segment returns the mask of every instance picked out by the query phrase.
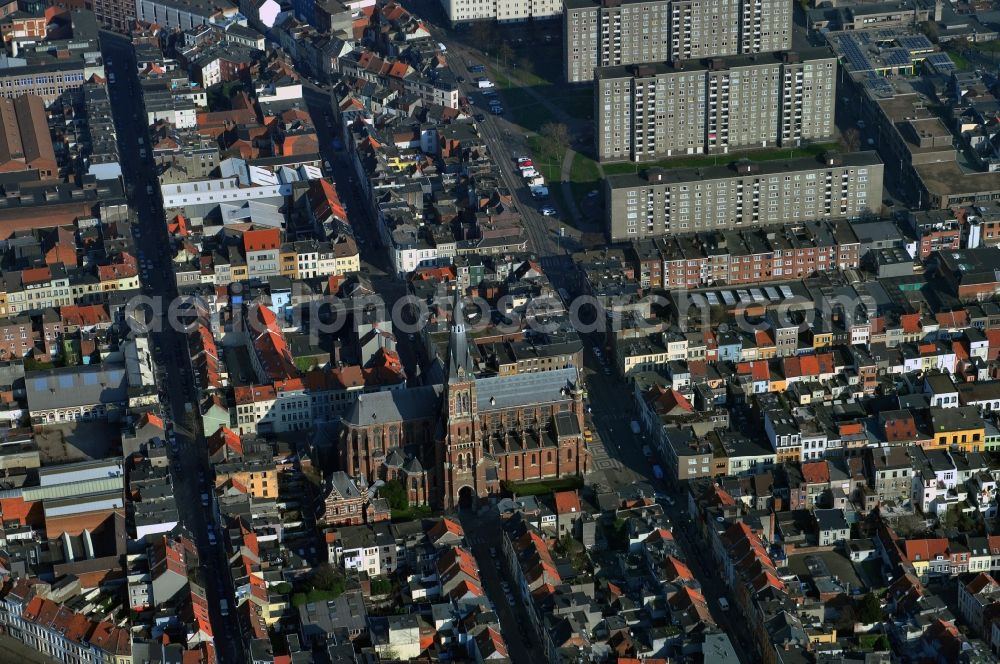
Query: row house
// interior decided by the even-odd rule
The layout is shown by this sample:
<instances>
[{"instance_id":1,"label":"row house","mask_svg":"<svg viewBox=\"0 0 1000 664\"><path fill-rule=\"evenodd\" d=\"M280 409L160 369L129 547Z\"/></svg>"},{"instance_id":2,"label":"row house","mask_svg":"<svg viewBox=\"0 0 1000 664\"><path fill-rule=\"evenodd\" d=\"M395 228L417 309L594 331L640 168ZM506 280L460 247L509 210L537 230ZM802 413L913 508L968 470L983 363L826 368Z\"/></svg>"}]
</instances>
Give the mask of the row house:
<instances>
[{"instance_id":1,"label":"row house","mask_svg":"<svg viewBox=\"0 0 1000 664\"><path fill-rule=\"evenodd\" d=\"M775 230L759 229L682 235L656 240L654 246L663 259L662 281L664 288L694 288L719 284L738 285L803 278L834 269L858 268L860 261L860 242L847 221L833 220L787 225ZM649 256L650 248L643 254Z\"/></svg>"},{"instance_id":2,"label":"row house","mask_svg":"<svg viewBox=\"0 0 1000 664\"><path fill-rule=\"evenodd\" d=\"M71 293L69 277L65 266L61 263L17 271L5 272L2 279L2 287L3 294L0 299L3 303L0 307L0 315L7 316L73 304L76 300Z\"/></svg>"},{"instance_id":3,"label":"row house","mask_svg":"<svg viewBox=\"0 0 1000 664\"><path fill-rule=\"evenodd\" d=\"M20 613L0 612L8 631L26 646L45 656L61 662L100 662L110 664L130 664L132 660L131 638L127 630L108 623L97 623L65 606L39 596L35 596L23 606Z\"/></svg>"},{"instance_id":4,"label":"row house","mask_svg":"<svg viewBox=\"0 0 1000 664\"><path fill-rule=\"evenodd\" d=\"M958 607L960 616L968 624L972 631L990 641L992 636L992 631L989 625L985 624L984 617L993 618L1000 615L1000 584L989 573L981 572L968 583L958 583Z\"/></svg>"},{"instance_id":5,"label":"row house","mask_svg":"<svg viewBox=\"0 0 1000 664\"><path fill-rule=\"evenodd\" d=\"M311 417L312 410L310 400L301 379L291 379L267 385L242 386L234 388L234 398L236 406L236 429L241 435L256 433L285 433L293 431L302 431L312 428L313 424Z\"/></svg>"}]
</instances>

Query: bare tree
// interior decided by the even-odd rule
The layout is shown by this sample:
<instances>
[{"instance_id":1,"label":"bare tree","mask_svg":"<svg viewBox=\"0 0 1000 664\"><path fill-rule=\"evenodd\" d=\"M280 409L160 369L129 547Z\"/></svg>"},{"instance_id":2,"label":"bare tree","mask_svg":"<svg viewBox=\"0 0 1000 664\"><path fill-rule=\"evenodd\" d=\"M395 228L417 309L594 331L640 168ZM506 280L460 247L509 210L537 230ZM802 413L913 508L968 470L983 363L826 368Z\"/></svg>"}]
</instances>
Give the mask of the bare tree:
<instances>
[{"instance_id":1,"label":"bare tree","mask_svg":"<svg viewBox=\"0 0 1000 664\"><path fill-rule=\"evenodd\" d=\"M844 132L843 137L844 142L847 149L852 152L859 150L861 146L861 133L856 127L850 127Z\"/></svg>"},{"instance_id":2,"label":"bare tree","mask_svg":"<svg viewBox=\"0 0 1000 664\"><path fill-rule=\"evenodd\" d=\"M508 42L504 41L498 46L498 60L503 63L505 71L508 67L508 63L512 61L514 55L514 51Z\"/></svg>"},{"instance_id":3,"label":"bare tree","mask_svg":"<svg viewBox=\"0 0 1000 664\"><path fill-rule=\"evenodd\" d=\"M490 49L494 40L494 28L490 21L476 21L471 28L471 33L473 40L473 45L478 48L486 50Z\"/></svg>"},{"instance_id":4,"label":"bare tree","mask_svg":"<svg viewBox=\"0 0 1000 664\"><path fill-rule=\"evenodd\" d=\"M568 128L565 124L554 122L547 122L540 128L539 133L542 143L543 149L547 157L554 160L561 159L570 144L570 137Z\"/></svg>"}]
</instances>

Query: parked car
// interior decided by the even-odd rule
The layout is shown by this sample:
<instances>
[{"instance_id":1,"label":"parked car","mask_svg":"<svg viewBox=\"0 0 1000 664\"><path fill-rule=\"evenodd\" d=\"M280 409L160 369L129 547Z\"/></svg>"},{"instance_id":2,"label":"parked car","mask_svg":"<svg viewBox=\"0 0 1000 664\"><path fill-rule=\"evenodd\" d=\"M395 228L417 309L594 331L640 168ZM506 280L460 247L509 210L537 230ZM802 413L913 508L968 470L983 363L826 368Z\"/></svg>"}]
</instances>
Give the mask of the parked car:
<instances>
[{"instance_id":1,"label":"parked car","mask_svg":"<svg viewBox=\"0 0 1000 664\"><path fill-rule=\"evenodd\" d=\"M557 210L551 205L547 205L540 208L540 212L545 216L554 216L557 214Z\"/></svg>"},{"instance_id":2,"label":"parked car","mask_svg":"<svg viewBox=\"0 0 1000 664\"><path fill-rule=\"evenodd\" d=\"M484 122L486 118L485 114L480 113L476 113L474 117L477 122Z\"/></svg>"}]
</instances>

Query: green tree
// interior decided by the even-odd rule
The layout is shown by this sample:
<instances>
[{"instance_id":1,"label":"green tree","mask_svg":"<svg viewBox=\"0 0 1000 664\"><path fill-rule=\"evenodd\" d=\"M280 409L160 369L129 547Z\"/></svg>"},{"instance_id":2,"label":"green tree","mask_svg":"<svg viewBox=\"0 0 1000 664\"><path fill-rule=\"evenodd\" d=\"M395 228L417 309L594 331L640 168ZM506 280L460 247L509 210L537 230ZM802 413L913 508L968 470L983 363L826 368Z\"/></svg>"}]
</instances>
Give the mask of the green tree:
<instances>
[{"instance_id":1,"label":"green tree","mask_svg":"<svg viewBox=\"0 0 1000 664\"><path fill-rule=\"evenodd\" d=\"M871 624L883 621L884 615L881 605L880 599L870 591L860 599L858 606L857 613L859 621L864 624Z\"/></svg>"},{"instance_id":2,"label":"green tree","mask_svg":"<svg viewBox=\"0 0 1000 664\"><path fill-rule=\"evenodd\" d=\"M370 587L372 595L385 595L392 592L392 582L388 578L382 577L377 577L371 580Z\"/></svg>"},{"instance_id":3,"label":"green tree","mask_svg":"<svg viewBox=\"0 0 1000 664\"><path fill-rule=\"evenodd\" d=\"M408 508L409 504L406 490L402 483L396 480L389 480L379 490L379 496L387 500L391 510L404 510Z\"/></svg>"},{"instance_id":4,"label":"green tree","mask_svg":"<svg viewBox=\"0 0 1000 664\"><path fill-rule=\"evenodd\" d=\"M312 587L317 590L333 592L339 594L343 592L345 588L345 580L338 570L337 570L328 563L324 563L316 567L311 578Z\"/></svg>"}]
</instances>

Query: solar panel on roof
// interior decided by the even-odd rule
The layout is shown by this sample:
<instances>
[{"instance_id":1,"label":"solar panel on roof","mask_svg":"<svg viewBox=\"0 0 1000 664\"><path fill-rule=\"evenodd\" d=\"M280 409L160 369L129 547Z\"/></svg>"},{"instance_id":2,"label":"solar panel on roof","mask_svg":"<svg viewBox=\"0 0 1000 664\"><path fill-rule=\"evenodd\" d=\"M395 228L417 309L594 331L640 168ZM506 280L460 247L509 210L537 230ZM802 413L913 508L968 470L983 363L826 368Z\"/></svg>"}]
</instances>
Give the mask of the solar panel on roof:
<instances>
[{"instance_id":1,"label":"solar panel on roof","mask_svg":"<svg viewBox=\"0 0 1000 664\"><path fill-rule=\"evenodd\" d=\"M957 70L957 67L951 59L946 53L934 53L927 56L926 60L940 72L944 73Z\"/></svg>"},{"instance_id":2,"label":"solar panel on roof","mask_svg":"<svg viewBox=\"0 0 1000 664\"><path fill-rule=\"evenodd\" d=\"M930 49L934 47L925 35L905 35L896 38L896 42L899 46L912 51Z\"/></svg>"},{"instance_id":3,"label":"solar panel on roof","mask_svg":"<svg viewBox=\"0 0 1000 664\"><path fill-rule=\"evenodd\" d=\"M912 59L908 51L904 49L891 49L883 52L883 61L889 66L897 67L904 66L912 65Z\"/></svg>"},{"instance_id":4,"label":"solar panel on roof","mask_svg":"<svg viewBox=\"0 0 1000 664\"><path fill-rule=\"evenodd\" d=\"M719 299L715 292L709 292L705 295L710 305L714 306L719 304Z\"/></svg>"},{"instance_id":5,"label":"solar panel on roof","mask_svg":"<svg viewBox=\"0 0 1000 664\"><path fill-rule=\"evenodd\" d=\"M735 304L736 300L731 291L721 291L721 295L726 304L731 306Z\"/></svg>"},{"instance_id":6,"label":"solar panel on roof","mask_svg":"<svg viewBox=\"0 0 1000 664\"><path fill-rule=\"evenodd\" d=\"M849 68L856 71L865 71L871 69L871 64L855 37L851 35L845 35L840 42L841 50Z\"/></svg>"},{"instance_id":7,"label":"solar panel on roof","mask_svg":"<svg viewBox=\"0 0 1000 664\"><path fill-rule=\"evenodd\" d=\"M749 293L746 289L741 289L737 291L740 302L750 302L751 298Z\"/></svg>"},{"instance_id":8,"label":"solar panel on roof","mask_svg":"<svg viewBox=\"0 0 1000 664\"><path fill-rule=\"evenodd\" d=\"M790 287L786 285L780 287L782 295L787 299L793 298L793 294Z\"/></svg>"},{"instance_id":9,"label":"solar panel on roof","mask_svg":"<svg viewBox=\"0 0 1000 664\"><path fill-rule=\"evenodd\" d=\"M764 294L760 289L751 289L751 294L755 302L759 302L768 301Z\"/></svg>"}]
</instances>

